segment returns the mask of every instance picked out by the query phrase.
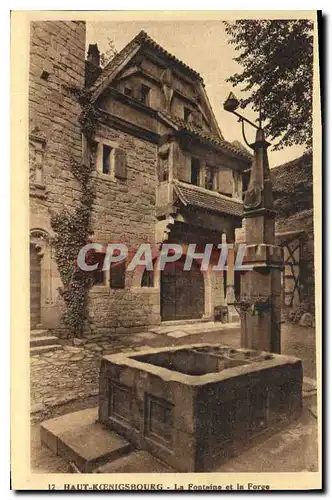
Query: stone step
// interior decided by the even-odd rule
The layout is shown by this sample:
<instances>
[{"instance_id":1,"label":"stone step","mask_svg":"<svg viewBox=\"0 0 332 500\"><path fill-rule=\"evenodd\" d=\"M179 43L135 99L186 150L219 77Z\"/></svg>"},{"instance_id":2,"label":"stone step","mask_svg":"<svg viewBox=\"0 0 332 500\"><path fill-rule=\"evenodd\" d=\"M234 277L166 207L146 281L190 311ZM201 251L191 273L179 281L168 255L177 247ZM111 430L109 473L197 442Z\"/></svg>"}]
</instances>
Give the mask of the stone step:
<instances>
[{"instance_id":1,"label":"stone step","mask_svg":"<svg viewBox=\"0 0 332 500\"><path fill-rule=\"evenodd\" d=\"M134 451L113 461L109 461L92 472L97 473L110 474L145 473L175 473L176 471L168 465L159 460L146 451L140 450L134 450Z\"/></svg>"},{"instance_id":2,"label":"stone step","mask_svg":"<svg viewBox=\"0 0 332 500\"><path fill-rule=\"evenodd\" d=\"M30 355L33 356L57 350L62 349L62 346L58 344L53 344L51 345L31 347L30 348Z\"/></svg>"},{"instance_id":3,"label":"stone step","mask_svg":"<svg viewBox=\"0 0 332 500\"><path fill-rule=\"evenodd\" d=\"M200 318L198 319L192 319L176 320L162 321L161 325L159 326L161 327L166 326L164 327L191 324L195 324L206 323L211 322L211 318Z\"/></svg>"},{"instance_id":4,"label":"stone step","mask_svg":"<svg viewBox=\"0 0 332 500\"><path fill-rule=\"evenodd\" d=\"M31 338L30 339L30 347L46 346L59 344L59 340L57 337L53 336L37 336L39 337Z\"/></svg>"},{"instance_id":5,"label":"stone step","mask_svg":"<svg viewBox=\"0 0 332 500\"><path fill-rule=\"evenodd\" d=\"M121 457L133 451L133 446L127 440L96 422L97 413L97 409L93 408L68 414L46 421L41 424L41 442L48 447L71 464L72 468L83 473L91 472L100 466L110 461L116 460Z\"/></svg>"},{"instance_id":6,"label":"stone step","mask_svg":"<svg viewBox=\"0 0 332 500\"><path fill-rule=\"evenodd\" d=\"M48 330L44 329L35 329L30 331L30 338L34 338L43 337L49 335L49 334Z\"/></svg>"}]
</instances>

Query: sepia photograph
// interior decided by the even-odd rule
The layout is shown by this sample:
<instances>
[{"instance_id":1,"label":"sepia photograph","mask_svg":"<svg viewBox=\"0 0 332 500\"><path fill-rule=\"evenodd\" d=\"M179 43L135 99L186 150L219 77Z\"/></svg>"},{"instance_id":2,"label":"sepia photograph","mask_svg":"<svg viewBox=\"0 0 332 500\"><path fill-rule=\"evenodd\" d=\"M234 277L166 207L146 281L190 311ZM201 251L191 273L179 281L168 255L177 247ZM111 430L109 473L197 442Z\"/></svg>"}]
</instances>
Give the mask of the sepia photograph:
<instances>
[{"instance_id":1,"label":"sepia photograph","mask_svg":"<svg viewBox=\"0 0 332 500\"><path fill-rule=\"evenodd\" d=\"M300 490L321 488L321 211L321 127L318 53L320 12L261 11L54 12L12 12L12 96L21 96L12 106L20 139L27 149L13 154L12 220L22 256L25 251L24 273L13 275L18 302L12 312L12 422L13 488L55 490ZM26 453L19 454L23 435Z\"/></svg>"}]
</instances>

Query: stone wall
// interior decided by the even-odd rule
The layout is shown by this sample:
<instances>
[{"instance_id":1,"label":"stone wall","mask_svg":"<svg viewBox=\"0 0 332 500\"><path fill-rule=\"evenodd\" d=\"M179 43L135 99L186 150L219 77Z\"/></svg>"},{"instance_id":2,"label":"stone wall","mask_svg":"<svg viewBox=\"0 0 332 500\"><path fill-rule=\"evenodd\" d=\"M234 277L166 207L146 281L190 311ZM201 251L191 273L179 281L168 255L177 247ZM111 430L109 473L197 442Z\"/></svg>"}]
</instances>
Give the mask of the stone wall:
<instances>
[{"instance_id":1,"label":"stone wall","mask_svg":"<svg viewBox=\"0 0 332 500\"><path fill-rule=\"evenodd\" d=\"M93 240L104 245L119 242L125 244L134 251L143 243L155 244L155 200L157 176L157 146L149 142L106 126L102 126L97 131L97 136L112 142L118 147L126 151L127 179L112 179L108 174L96 173L97 192L92 216ZM92 318L92 331L111 334L123 331L129 327L139 327L160 322L159 301L159 288L140 288L140 276L135 272L126 272L125 289L111 289L107 281L104 286L94 286L90 292L90 298L89 311Z\"/></svg>"},{"instance_id":2,"label":"stone wall","mask_svg":"<svg viewBox=\"0 0 332 500\"><path fill-rule=\"evenodd\" d=\"M43 279L41 295L41 324L46 327L55 327L59 322L60 316L57 289L61 283L49 242L52 232L50 221L51 213L60 211L65 207L70 210L75 206L79 197L79 186L68 169L70 159L81 160L81 132L78 120L81 109L76 99L65 86L74 86L82 88L84 84L85 52L85 22L77 21L40 21L31 23L30 30L29 102L30 176L30 232L43 231L45 246L41 260L41 270Z\"/></svg>"},{"instance_id":3,"label":"stone wall","mask_svg":"<svg viewBox=\"0 0 332 500\"><path fill-rule=\"evenodd\" d=\"M78 120L81 109L75 97L66 89L65 85L83 87L84 83L85 23L77 22L44 21L31 23L31 39L29 89L29 110L30 134L38 128L45 138L45 145L43 159L43 178L47 193L47 205L53 209L61 209L64 204L69 207L73 207L79 195L79 186L68 170L68 163L71 156L78 160L81 156L81 132ZM45 70L50 73L47 79L43 79L42 75Z\"/></svg>"},{"instance_id":4,"label":"stone wall","mask_svg":"<svg viewBox=\"0 0 332 500\"><path fill-rule=\"evenodd\" d=\"M80 161L82 152L82 140L79 119L81 109L76 99L69 90L68 86L83 88L85 67L85 23L78 21L45 21L31 23L31 41L29 95L30 129L31 231L39 230L43 232L45 243L41 262L42 288L41 327L60 329L60 303L57 290L61 283L50 242L52 235L50 220L51 214L64 210L74 210L79 202L81 188L70 172L69 162L73 160ZM105 140L126 153L127 179L121 179L99 172L94 173L97 190L92 215L93 241L106 245L112 242L122 242L134 251L143 243L155 244L156 222L156 198L158 147L155 143L136 136L140 131L131 126L132 133L125 132L124 123L120 124L122 131L106 124L108 119L105 112L96 134L96 141ZM112 289L107 281L102 285L93 286L89 294L89 310L92 322L86 333L112 335L160 323L160 307L159 276L155 277L154 287L141 288L141 269L133 272L126 272L125 289ZM111 95L101 99L96 105L121 118L160 134L164 131L150 113L142 113L135 108L124 104ZM223 299L219 295L223 278L210 283L210 291L217 304ZM225 217L224 229L228 232L233 228L232 219ZM211 298L209 310L214 309ZM59 332L64 338L68 332ZM196 226L199 217L194 215Z\"/></svg>"},{"instance_id":5,"label":"stone wall","mask_svg":"<svg viewBox=\"0 0 332 500\"><path fill-rule=\"evenodd\" d=\"M83 407L91 397L94 405L97 401L98 393L100 362L102 355L111 354L118 352L135 349L137 347L122 336L114 337L108 343L106 337L98 336L93 336L87 339L75 339L75 345L69 345L69 341L63 341L63 345L58 350L39 354L31 357L30 364L30 384L31 404L30 411L34 420L43 420L66 412L66 406L73 402L82 402Z\"/></svg>"}]
</instances>

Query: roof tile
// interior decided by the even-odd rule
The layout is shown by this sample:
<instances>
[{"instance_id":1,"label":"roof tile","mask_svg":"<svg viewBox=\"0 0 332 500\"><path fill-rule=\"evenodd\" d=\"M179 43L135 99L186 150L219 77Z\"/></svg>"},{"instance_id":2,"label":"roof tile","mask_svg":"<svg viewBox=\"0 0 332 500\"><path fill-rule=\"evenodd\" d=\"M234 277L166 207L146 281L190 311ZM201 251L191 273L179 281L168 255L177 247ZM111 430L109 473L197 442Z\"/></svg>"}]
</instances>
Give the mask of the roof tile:
<instances>
[{"instance_id":1,"label":"roof tile","mask_svg":"<svg viewBox=\"0 0 332 500\"><path fill-rule=\"evenodd\" d=\"M270 172L274 192L283 191L285 188L294 186L295 184L304 183L312 184L312 152L305 152L302 156L291 161L271 169Z\"/></svg>"},{"instance_id":2,"label":"roof tile","mask_svg":"<svg viewBox=\"0 0 332 500\"><path fill-rule=\"evenodd\" d=\"M238 146L237 144L231 143L212 134L207 132L191 123L187 123L184 119L173 115L171 115L163 110L160 110L159 114L175 125L179 131L182 130L190 133L201 139L209 142L239 157L248 161L252 160L252 155L243 147Z\"/></svg>"},{"instance_id":3,"label":"roof tile","mask_svg":"<svg viewBox=\"0 0 332 500\"><path fill-rule=\"evenodd\" d=\"M208 191L198 187L176 181L175 184L175 190L182 203L207 210L241 217L243 213L243 209L242 202L229 199L217 193Z\"/></svg>"}]
</instances>

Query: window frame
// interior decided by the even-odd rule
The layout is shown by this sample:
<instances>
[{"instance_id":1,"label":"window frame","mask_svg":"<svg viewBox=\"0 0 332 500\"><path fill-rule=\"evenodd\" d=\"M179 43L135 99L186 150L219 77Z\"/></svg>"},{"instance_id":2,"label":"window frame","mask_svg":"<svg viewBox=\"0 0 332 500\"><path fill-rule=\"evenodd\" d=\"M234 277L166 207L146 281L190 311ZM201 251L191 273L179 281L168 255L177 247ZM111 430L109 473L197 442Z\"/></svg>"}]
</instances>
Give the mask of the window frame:
<instances>
[{"instance_id":1,"label":"window frame","mask_svg":"<svg viewBox=\"0 0 332 500\"><path fill-rule=\"evenodd\" d=\"M103 277L103 281L101 282L95 282L94 280L92 287L97 287L99 290L102 286L103 288L107 287L107 271L102 270L104 269L97 270L99 269L92 271L89 272L94 273L97 271L101 272ZM105 256L106 256L106 252L100 252L95 250L94 253L102 258L102 265L103 267Z\"/></svg>"},{"instance_id":2,"label":"window frame","mask_svg":"<svg viewBox=\"0 0 332 500\"><path fill-rule=\"evenodd\" d=\"M184 121L187 123L189 123L189 120L193 112L191 109L186 106L184 106Z\"/></svg>"},{"instance_id":3,"label":"window frame","mask_svg":"<svg viewBox=\"0 0 332 500\"><path fill-rule=\"evenodd\" d=\"M133 88L131 86L125 85L123 89L123 93L128 97L133 98ZM128 92L129 90L129 94Z\"/></svg>"},{"instance_id":4,"label":"window frame","mask_svg":"<svg viewBox=\"0 0 332 500\"><path fill-rule=\"evenodd\" d=\"M141 277L140 288L143 289L148 289L155 288L155 272L153 268L153 270L149 270L145 268L143 272ZM147 281L147 284L143 284L143 281L145 277L147 278L146 283Z\"/></svg>"},{"instance_id":5,"label":"window frame","mask_svg":"<svg viewBox=\"0 0 332 500\"><path fill-rule=\"evenodd\" d=\"M113 148L107 144L103 143L102 148L102 173L105 175L111 175L112 169L112 153L114 157L114 153L115 155ZM108 172L104 171L105 163L105 149L107 148L109 150L107 154L108 156Z\"/></svg>"},{"instance_id":6,"label":"window frame","mask_svg":"<svg viewBox=\"0 0 332 500\"><path fill-rule=\"evenodd\" d=\"M110 264L109 271L109 288L112 290L125 290L126 288L126 274L127 262L126 260L122 260L124 261L117 262L115 266L111 266ZM112 267L113 269L116 267L124 266L123 267L123 286L112 286Z\"/></svg>"},{"instance_id":7,"label":"window frame","mask_svg":"<svg viewBox=\"0 0 332 500\"><path fill-rule=\"evenodd\" d=\"M202 167L202 163L200 158L195 156L191 156L190 163L190 184L193 185L198 186L198 188L201 184L201 177ZM197 182L196 184L192 182L193 174L193 162L196 162L194 161L198 162Z\"/></svg>"},{"instance_id":8,"label":"window frame","mask_svg":"<svg viewBox=\"0 0 332 500\"><path fill-rule=\"evenodd\" d=\"M100 136L96 136L93 141L97 143L96 155L96 159L95 164L98 175L104 178L109 180L116 181L115 170L115 150L120 148L118 142L111 141ZM111 148L110 159L110 173L103 173L103 153L104 145Z\"/></svg>"},{"instance_id":9,"label":"window frame","mask_svg":"<svg viewBox=\"0 0 332 500\"><path fill-rule=\"evenodd\" d=\"M147 85L143 83L141 83L140 94L140 100L144 105L149 106L150 106L151 89L152 88ZM142 89L146 89L147 91L145 94Z\"/></svg>"}]
</instances>

